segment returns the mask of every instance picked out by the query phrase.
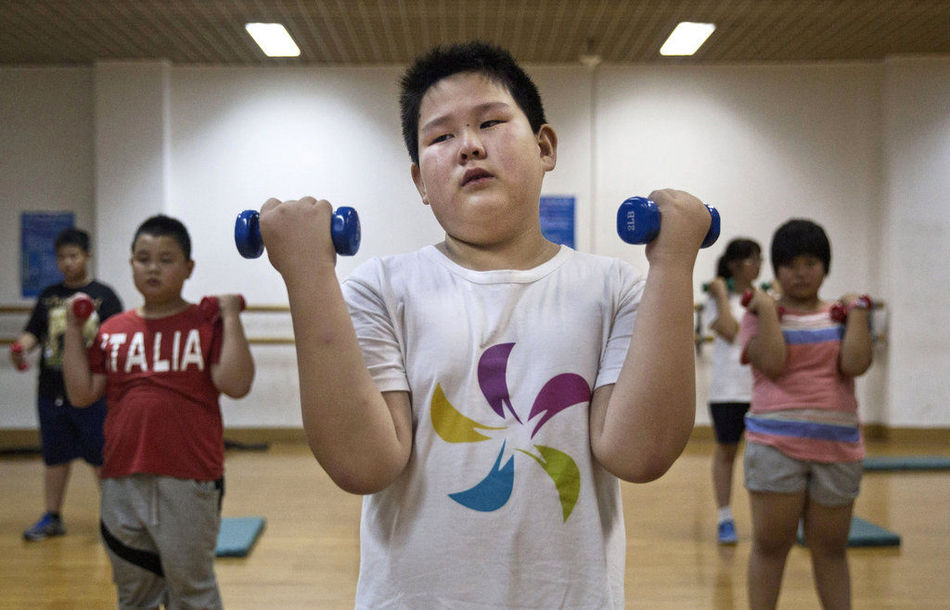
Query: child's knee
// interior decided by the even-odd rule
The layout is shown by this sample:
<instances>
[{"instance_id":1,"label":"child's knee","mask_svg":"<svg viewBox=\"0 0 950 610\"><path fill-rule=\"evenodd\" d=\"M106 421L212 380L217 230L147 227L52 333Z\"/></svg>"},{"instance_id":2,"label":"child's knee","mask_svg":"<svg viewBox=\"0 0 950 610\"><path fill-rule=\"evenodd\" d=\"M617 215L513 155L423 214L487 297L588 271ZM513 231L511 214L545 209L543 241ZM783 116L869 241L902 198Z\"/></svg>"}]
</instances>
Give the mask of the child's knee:
<instances>
[{"instance_id":1,"label":"child's knee","mask_svg":"<svg viewBox=\"0 0 950 610\"><path fill-rule=\"evenodd\" d=\"M795 535L789 536L782 533L772 532L767 533L756 533L753 537L753 542L756 552L762 555L775 556L783 556L787 555L795 541Z\"/></svg>"}]
</instances>

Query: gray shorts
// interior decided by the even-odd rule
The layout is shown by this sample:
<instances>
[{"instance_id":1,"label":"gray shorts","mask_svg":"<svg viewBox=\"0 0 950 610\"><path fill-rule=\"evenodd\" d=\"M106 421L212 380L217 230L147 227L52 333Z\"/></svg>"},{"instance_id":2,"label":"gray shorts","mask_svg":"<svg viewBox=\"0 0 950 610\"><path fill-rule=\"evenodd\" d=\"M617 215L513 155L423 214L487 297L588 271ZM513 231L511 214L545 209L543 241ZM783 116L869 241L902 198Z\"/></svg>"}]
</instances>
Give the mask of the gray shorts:
<instances>
[{"instance_id":1,"label":"gray shorts","mask_svg":"<svg viewBox=\"0 0 950 610\"><path fill-rule=\"evenodd\" d=\"M222 603L214 571L215 553L220 522L220 502L223 492L223 481L200 481L142 474L127 477L103 479L101 485L101 530L103 541L113 569L113 579L117 588L119 608L158 607L161 603L169 610L183 608L222 608Z\"/></svg>"},{"instance_id":2,"label":"gray shorts","mask_svg":"<svg viewBox=\"0 0 950 610\"><path fill-rule=\"evenodd\" d=\"M826 463L806 461L791 458L773 447L756 443L747 443L744 459L745 473L745 486L749 491L783 493L799 493L805 491L809 499L824 506L841 506L851 503L859 494L863 468L862 461L842 463Z\"/></svg>"}]
</instances>

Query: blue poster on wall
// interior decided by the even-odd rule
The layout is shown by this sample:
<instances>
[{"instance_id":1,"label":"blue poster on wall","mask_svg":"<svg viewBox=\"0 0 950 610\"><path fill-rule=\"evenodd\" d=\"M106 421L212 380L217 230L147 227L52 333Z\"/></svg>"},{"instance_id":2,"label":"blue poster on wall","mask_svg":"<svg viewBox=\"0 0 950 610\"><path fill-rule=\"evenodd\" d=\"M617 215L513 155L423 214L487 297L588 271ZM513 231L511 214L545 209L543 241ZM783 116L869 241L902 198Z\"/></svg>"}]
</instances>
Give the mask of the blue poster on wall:
<instances>
[{"instance_id":1,"label":"blue poster on wall","mask_svg":"<svg viewBox=\"0 0 950 610\"><path fill-rule=\"evenodd\" d=\"M36 297L47 286L62 281L62 276L57 267L54 242L60 231L74 226L74 214L70 212L23 212L21 216L21 242L20 265L21 293L24 298Z\"/></svg>"},{"instance_id":2,"label":"blue poster on wall","mask_svg":"<svg viewBox=\"0 0 950 610\"><path fill-rule=\"evenodd\" d=\"M555 243L566 245L571 248L575 248L575 198L571 196L542 196L540 200L540 224L542 232L545 238Z\"/></svg>"}]
</instances>

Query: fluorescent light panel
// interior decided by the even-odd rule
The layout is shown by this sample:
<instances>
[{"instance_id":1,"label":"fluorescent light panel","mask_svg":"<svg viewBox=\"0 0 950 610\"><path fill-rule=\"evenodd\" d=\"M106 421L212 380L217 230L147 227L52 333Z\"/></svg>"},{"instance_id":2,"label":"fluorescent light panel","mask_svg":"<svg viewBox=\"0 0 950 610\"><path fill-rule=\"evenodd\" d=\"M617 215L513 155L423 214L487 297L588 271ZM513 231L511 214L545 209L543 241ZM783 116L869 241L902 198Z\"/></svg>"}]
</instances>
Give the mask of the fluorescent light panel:
<instances>
[{"instance_id":1,"label":"fluorescent light panel","mask_svg":"<svg viewBox=\"0 0 950 610\"><path fill-rule=\"evenodd\" d=\"M278 23L246 23L245 28L265 54L269 57L296 57L300 55L300 50L283 25Z\"/></svg>"},{"instance_id":2,"label":"fluorescent light panel","mask_svg":"<svg viewBox=\"0 0 950 610\"><path fill-rule=\"evenodd\" d=\"M660 49L660 54L666 56L684 56L693 55L717 27L713 24L708 23L680 22Z\"/></svg>"}]
</instances>

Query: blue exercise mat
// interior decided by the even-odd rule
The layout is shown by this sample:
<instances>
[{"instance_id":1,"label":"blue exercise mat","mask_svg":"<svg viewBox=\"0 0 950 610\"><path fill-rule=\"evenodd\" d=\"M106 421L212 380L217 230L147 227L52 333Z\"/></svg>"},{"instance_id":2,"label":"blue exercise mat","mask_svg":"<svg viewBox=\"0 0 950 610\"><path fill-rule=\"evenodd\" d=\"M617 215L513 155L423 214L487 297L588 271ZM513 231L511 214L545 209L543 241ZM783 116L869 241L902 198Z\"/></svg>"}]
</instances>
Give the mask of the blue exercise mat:
<instances>
[{"instance_id":1,"label":"blue exercise mat","mask_svg":"<svg viewBox=\"0 0 950 610\"><path fill-rule=\"evenodd\" d=\"M857 517L853 516L851 523L848 540L848 547L889 546L900 546L900 536L893 532ZM800 523L798 531L798 536L797 540L800 545L807 546L804 540L803 531Z\"/></svg>"},{"instance_id":2,"label":"blue exercise mat","mask_svg":"<svg viewBox=\"0 0 950 610\"><path fill-rule=\"evenodd\" d=\"M216 557L243 557L248 555L254 544L265 527L265 519L261 517L241 517L237 518L222 518L221 526L218 534L216 552Z\"/></svg>"},{"instance_id":3,"label":"blue exercise mat","mask_svg":"<svg viewBox=\"0 0 950 610\"><path fill-rule=\"evenodd\" d=\"M875 456L871 457L866 457L863 461L864 471L914 470L929 470L950 469L950 457L942 456Z\"/></svg>"}]
</instances>

